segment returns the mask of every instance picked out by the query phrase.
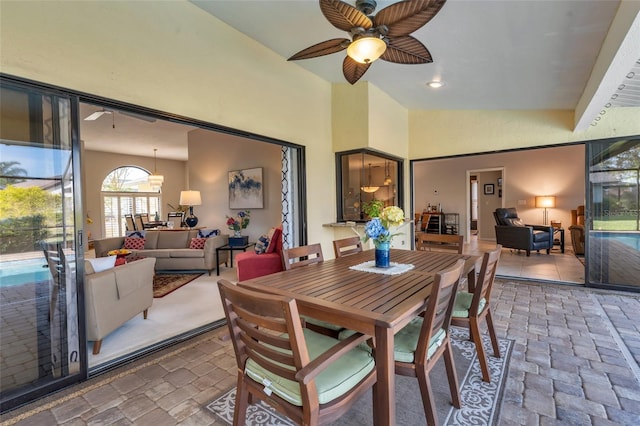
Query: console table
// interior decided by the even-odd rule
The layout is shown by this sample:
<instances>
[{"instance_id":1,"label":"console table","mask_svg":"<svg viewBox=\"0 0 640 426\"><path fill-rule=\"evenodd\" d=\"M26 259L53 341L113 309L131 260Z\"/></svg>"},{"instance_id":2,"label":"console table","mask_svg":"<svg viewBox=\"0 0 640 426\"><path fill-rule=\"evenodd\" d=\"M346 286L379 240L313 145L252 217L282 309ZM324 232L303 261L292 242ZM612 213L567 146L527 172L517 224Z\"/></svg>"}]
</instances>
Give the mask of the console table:
<instances>
[{"instance_id":1,"label":"console table","mask_svg":"<svg viewBox=\"0 0 640 426\"><path fill-rule=\"evenodd\" d=\"M245 245L235 246L231 246L227 244L220 247L216 248L216 273L218 277L220 273L219 253L221 251L230 251L230 267L233 267L233 251L239 250L246 251L246 249L255 245L255 242L250 242Z\"/></svg>"}]
</instances>

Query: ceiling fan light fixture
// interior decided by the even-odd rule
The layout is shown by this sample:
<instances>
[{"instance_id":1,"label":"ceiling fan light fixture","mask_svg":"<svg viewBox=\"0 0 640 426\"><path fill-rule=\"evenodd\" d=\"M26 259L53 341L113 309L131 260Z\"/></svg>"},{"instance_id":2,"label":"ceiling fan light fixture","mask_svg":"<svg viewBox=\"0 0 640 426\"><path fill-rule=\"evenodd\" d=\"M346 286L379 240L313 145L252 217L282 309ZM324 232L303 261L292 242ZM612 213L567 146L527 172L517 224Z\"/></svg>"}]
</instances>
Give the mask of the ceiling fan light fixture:
<instances>
[{"instance_id":1,"label":"ceiling fan light fixture","mask_svg":"<svg viewBox=\"0 0 640 426\"><path fill-rule=\"evenodd\" d=\"M384 40L374 35L365 35L358 38L351 43L349 45L347 49L347 55L357 62L364 64L370 63L376 60L386 52L387 45Z\"/></svg>"}]
</instances>

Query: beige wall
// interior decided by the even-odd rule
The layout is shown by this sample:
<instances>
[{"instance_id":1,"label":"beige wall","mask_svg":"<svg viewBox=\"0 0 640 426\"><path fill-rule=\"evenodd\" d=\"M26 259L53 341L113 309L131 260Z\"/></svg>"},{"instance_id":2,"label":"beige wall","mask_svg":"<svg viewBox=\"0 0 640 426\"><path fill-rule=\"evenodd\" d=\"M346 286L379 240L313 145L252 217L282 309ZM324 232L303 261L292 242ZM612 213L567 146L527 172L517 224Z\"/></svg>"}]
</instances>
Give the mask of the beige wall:
<instances>
[{"instance_id":1,"label":"beige wall","mask_svg":"<svg viewBox=\"0 0 640 426\"><path fill-rule=\"evenodd\" d=\"M556 195L556 208L548 210L550 220L561 221L565 230L570 224L570 210L584 203L585 192L584 157L585 148L582 143L568 146L528 150L445 159L414 162L414 171L415 211L421 211L428 203L435 204L441 203L444 211L460 213L461 230L465 230L468 225L467 199L468 195L467 171L485 171L477 174L480 179L478 187L479 203L480 237L495 240L494 223L492 211L501 204L507 207L517 207L520 217L528 224L542 224L543 210L534 206L535 195ZM487 169L503 168L503 198L498 198L497 175L490 176ZM483 193L483 183L495 183L495 195L486 197ZM565 236L569 241L569 232Z\"/></svg>"},{"instance_id":2,"label":"beige wall","mask_svg":"<svg viewBox=\"0 0 640 426\"><path fill-rule=\"evenodd\" d=\"M249 236L251 241L256 241L259 236L268 232L269 228L281 224L281 149L279 145L269 144L205 130L194 130L189 133L189 151L188 172L190 189L201 191L203 205L194 208L194 213L199 219L199 226L218 228L225 233L232 233L225 224L226 216L234 216L241 210L229 209L228 172L234 170L263 167L264 209L251 209L250 224L242 233Z\"/></svg>"}]
</instances>

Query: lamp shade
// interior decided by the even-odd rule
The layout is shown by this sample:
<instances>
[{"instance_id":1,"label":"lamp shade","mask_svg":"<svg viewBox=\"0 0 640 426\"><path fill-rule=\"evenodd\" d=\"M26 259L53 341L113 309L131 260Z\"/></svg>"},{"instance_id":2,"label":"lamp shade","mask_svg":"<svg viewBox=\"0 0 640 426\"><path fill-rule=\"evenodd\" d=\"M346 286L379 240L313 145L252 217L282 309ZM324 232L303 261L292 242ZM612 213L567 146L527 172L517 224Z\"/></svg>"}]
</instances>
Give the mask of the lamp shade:
<instances>
[{"instance_id":1,"label":"lamp shade","mask_svg":"<svg viewBox=\"0 0 640 426\"><path fill-rule=\"evenodd\" d=\"M190 190L181 191L179 204L187 206L198 206L202 204L200 191Z\"/></svg>"},{"instance_id":2,"label":"lamp shade","mask_svg":"<svg viewBox=\"0 0 640 426\"><path fill-rule=\"evenodd\" d=\"M387 45L382 39L374 36L364 36L357 39L350 43L347 49L347 55L356 61L365 64L370 63L376 60L386 51Z\"/></svg>"},{"instance_id":3,"label":"lamp shade","mask_svg":"<svg viewBox=\"0 0 640 426\"><path fill-rule=\"evenodd\" d=\"M535 206L538 208L555 208L556 202L556 197L554 196L536 196L535 199Z\"/></svg>"}]
</instances>

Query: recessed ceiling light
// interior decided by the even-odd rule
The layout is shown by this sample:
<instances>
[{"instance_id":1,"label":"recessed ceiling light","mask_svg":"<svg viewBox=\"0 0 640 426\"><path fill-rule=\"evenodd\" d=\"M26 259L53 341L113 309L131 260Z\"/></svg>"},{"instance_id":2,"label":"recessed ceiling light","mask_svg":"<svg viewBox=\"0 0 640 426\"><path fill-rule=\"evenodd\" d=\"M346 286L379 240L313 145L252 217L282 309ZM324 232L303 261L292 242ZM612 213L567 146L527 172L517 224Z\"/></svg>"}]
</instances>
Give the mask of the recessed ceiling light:
<instances>
[{"instance_id":1,"label":"recessed ceiling light","mask_svg":"<svg viewBox=\"0 0 640 426\"><path fill-rule=\"evenodd\" d=\"M440 88L444 86L445 84L444 82L440 81L430 81L432 82L428 82L427 85L432 88Z\"/></svg>"}]
</instances>

